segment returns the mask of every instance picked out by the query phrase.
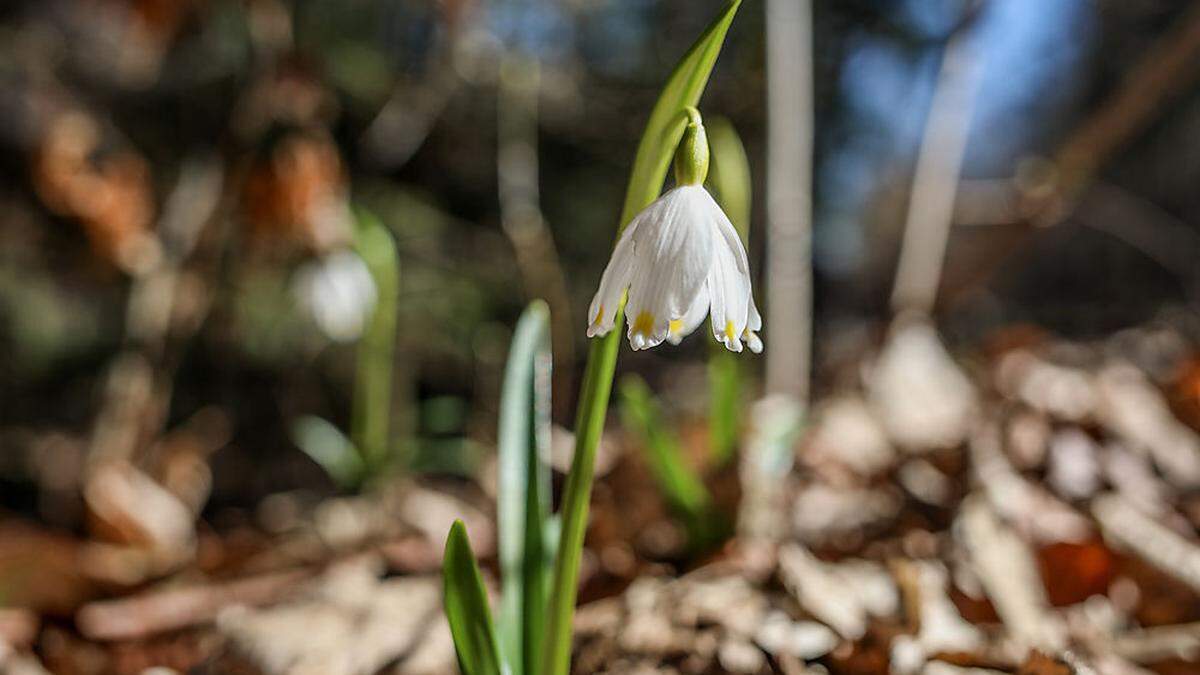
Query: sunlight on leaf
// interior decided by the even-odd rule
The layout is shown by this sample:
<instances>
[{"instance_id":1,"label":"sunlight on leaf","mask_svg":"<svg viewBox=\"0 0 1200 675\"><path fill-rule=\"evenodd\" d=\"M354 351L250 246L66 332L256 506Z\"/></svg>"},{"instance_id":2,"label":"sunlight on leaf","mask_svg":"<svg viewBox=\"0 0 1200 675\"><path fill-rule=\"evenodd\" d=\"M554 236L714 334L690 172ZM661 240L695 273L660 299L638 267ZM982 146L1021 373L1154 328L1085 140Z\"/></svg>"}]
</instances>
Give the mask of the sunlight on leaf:
<instances>
[{"instance_id":1,"label":"sunlight on leaf","mask_svg":"<svg viewBox=\"0 0 1200 675\"><path fill-rule=\"evenodd\" d=\"M551 361L549 311L545 302L535 300L524 312L514 332L502 390L498 438L499 476L497 491L499 530L499 553L502 576L502 594L499 631L506 658L516 675L535 673L542 646L548 586L549 560L546 536L550 505L550 476L549 469Z\"/></svg>"},{"instance_id":2,"label":"sunlight on leaf","mask_svg":"<svg viewBox=\"0 0 1200 675\"><path fill-rule=\"evenodd\" d=\"M444 608L451 630L462 675L506 675L508 671L503 665L486 592L477 562L471 549L465 526L461 521L455 521L447 539L443 562Z\"/></svg>"},{"instance_id":3,"label":"sunlight on leaf","mask_svg":"<svg viewBox=\"0 0 1200 675\"><path fill-rule=\"evenodd\" d=\"M359 452L352 442L333 424L322 418L315 416L303 416L293 421L290 430L292 439L301 450L324 469L339 487L346 489L356 488L362 479L365 467Z\"/></svg>"}]
</instances>

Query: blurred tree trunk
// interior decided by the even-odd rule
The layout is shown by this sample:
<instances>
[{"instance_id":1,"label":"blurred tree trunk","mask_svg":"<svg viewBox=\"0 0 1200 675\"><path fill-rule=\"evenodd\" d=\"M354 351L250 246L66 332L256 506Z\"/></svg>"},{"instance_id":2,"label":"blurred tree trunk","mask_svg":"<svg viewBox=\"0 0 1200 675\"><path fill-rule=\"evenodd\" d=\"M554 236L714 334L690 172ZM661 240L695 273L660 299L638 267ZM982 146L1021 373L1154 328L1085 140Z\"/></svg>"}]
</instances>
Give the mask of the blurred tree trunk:
<instances>
[{"instance_id":1,"label":"blurred tree trunk","mask_svg":"<svg viewBox=\"0 0 1200 675\"><path fill-rule=\"evenodd\" d=\"M811 201L813 128L812 91L812 0L769 0L766 4L768 126L767 131L768 160L767 211L768 216L766 281L768 318L765 323L767 338L767 392L794 397L803 408L808 398L812 339Z\"/></svg>"}]
</instances>

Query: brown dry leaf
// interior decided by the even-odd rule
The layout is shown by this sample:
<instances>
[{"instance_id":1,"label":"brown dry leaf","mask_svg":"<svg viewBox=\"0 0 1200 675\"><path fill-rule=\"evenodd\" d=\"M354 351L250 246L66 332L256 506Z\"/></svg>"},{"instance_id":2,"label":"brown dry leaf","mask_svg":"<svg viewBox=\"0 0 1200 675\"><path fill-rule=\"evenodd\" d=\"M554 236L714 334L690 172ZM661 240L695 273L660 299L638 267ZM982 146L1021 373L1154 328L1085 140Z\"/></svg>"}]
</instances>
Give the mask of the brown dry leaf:
<instances>
[{"instance_id":1,"label":"brown dry leaf","mask_svg":"<svg viewBox=\"0 0 1200 675\"><path fill-rule=\"evenodd\" d=\"M33 611L25 608L13 607L0 607L0 644L12 648L26 649L33 643L40 627L40 617Z\"/></svg>"},{"instance_id":2,"label":"brown dry leaf","mask_svg":"<svg viewBox=\"0 0 1200 675\"><path fill-rule=\"evenodd\" d=\"M1126 364L1115 364L1105 368L1098 376L1101 421L1128 444L1131 449L1148 453L1170 482L1179 487L1188 488L1200 486L1200 436L1174 417L1164 395L1138 369Z\"/></svg>"},{"instance_id":3,"label":"brown dry leaf","mask_svg":"<svg viewBox=\"0 0 1200 675\"><path fill-rule=\"evenodd\" d=\"M1063 661L1049 656L1042 652L1034 650L1030 652L1023 662L1018 670L1018 675L1076 675L1073 668Z\"/></svg>"},{"instance_id":4,"label":"brown dry leaf","mask_svg":"<svg viewBox=\"0 0 1200 675\"><path fill-rule=\"evenodd\" d=\"M839 641L837 635L825 625L811 621L795 621L782 612L773 610L762 622L755 634L755 642L767 652L777 659L784 655L801 660L811 660L824 656L834 649Z\"/></svg>"},{"instance_id":5,"label":"brown dry leaf","mask_svg":"<svg viewBox=\"0 0 1200 675\"><path fill-rule=\"evenodd\" d=\"M997 389L1007 398L1022 402L1037 411L1062 420L1077 422L1082 422L1094 416L1098 403L1095 379L1087 370L1054 363L1026 350L1017 350L1003 356L996 365L994 378Z\"/></svg>"},{"instance_id":6,"label":"brown dry leaf","mask_svg":"<svg viewBox=\"0 0 1200 675\"><path fill-rule=\"evenodd\" d=\"M891 668L894 673L916 673L931 656L941 653L975 653L984 646L984 636L976 627L964 620L947 594L948 570L938 561L907 561L896 563L895 567L905 589L905 598L911 620L915 619L918 630L915 636L900 636L893 640L891 647Z\"/></svg>"},{"instance_id":7,"label":"brown dry leaf","mask_svg":"<svg viewBox=\"0 0 1200 675\"><path fill-rule=\"evenodd\" d=\"M295 133L280 140L270 149L268 155L252 169L244 189L245 210L255 238L270 246L285 242L306 247L316 252L327 251L347 242L351 233L351 216L346 199L346 178L339 153L332 140L322 133L303 134Z\"/></svg>"},{"instance_id":8,"label":"brown dry leaf","mask_svg":"<svg viewBox=\"0 0 1200 675\"><path fill-rule=\"evenodd\" d=\"M89 472L83 492L93 530L107 542L91 543L85 553L84 568L96 578L123 585L132 585L174 569L194 555L197 543L194 526L195 512L149 476L125 460L114 459L104 461Z\"/></svg>"},{"instance_id":9,"label":"brown dry leaf","mask_svg":"<svg viewBox=\"0 0 1200 675\"><path fill-rule=\"evenodd\" d=\"M80 222L93 248L100 257L128 271L146 269L157 256L156 242L150 234L154 215L153 194L148 165L141 157L128 150L92 158L101 143L101 131L97 122L82 112L68 112L57 116L47 124L33 161L33 181L43 201L52 211Z\"/></svg>"},{"instance_id":10,"label":"brown dry leaf","mask_svg":"<svg viewBox=\"0 0 1200 675\"><path fill-rule=\"evenodd\" d=\"M449 672L455 659L441 605L441 580L436 577L407 577L379 581L373 564L345 563L328 572L302 599L270 609L231 608L218 617L218 628L239 651L269 675L370 675L395 659L402 659L399 672L416 673Z\"/></svg>"},{"instance_id":11,"label":"brown dry leaf","mask_svg":"<svg viewBox=\"0 0 1200 675\"><path fill-rule=\"evenodd\" d=\"M1200 546L1167 527L1158 519L1150 517L1115 493L1105 493L1092 501L1092 512L1100 523L1106 537L1120 545L1130 549L1142 558L1164 572L1187 584L1200 593Z\"/></svg>"},{"instance_id":12,"label":"brown dry leaf","mask_svg":"<svg viewBox=\"0 0 1200 675\"><path fill-rule=\"evenodd\" d=\"M0 588L4 588L4 601L7 605L26 608L40 613L63 616L70 615L81 604L95 593L94 585L81 573L79 562L81 543L74 539L11 520L0 522Z\"/></svg>"},{"instance_id":13,"label":"brown dry leaf","mask_svg":"<svg viewBox=\"0 0 1200 675\"><path fill-rule=\"evenodd\" d=\"M798 544L788 544L781 549L779 555L779 574L786 588L807 612L832 628L846 640L857 640L866 633L868 616L892 616L898 608L898 596L894 581L880 565L866 561L845 561L838 563L824 563Z\"/></svg>"},{"instance_id":14,"label":"brown dry leaf","mask_svg":"<svg viewBox=\"0 0 1200 675\"><path fill-rule=\"evenodd\" d=\"M866 402L859 396L847 395L828 400L812 413L817 425L806 445L804 459L815 466L825 462L834 462L845 466L860 476L868 477L887 470L896 460L896 454L883 428L872 413Z\"/></svg>"},{"instance_id":15,"label":"brown dry leaf","mask_svg":"<svg viewBox=\"0 0 1200 675\"><path fill-rule=\"evenodd\" d=\"M853 535L861 539L864 530L875 530L886 526L897 516L903 502L893 491L871 488L837 488L818 482L804 488L794 496L792 505L793 533L801 542L811 545L826 544Z\"/></svg>"},{"instance_id":16,"label":"brown dry leaf","mask_svg":"<svg viewBox=\"0 0 1200 675\"><path fill-rule=\"evenodd\" d=\"M900 447L913 452L923 452L935 449L957 447L966 437L977 410L977 394L974 386L947 352L933 327L924 321L895 326L868 377L869 401L890 438Z\"/></svg>"},{"instance_id":17,"label":"brown dry leaf","mask_svg":"<svg viewBox=\"0 0 1200 675\"><path fill-rule=\"evenodd\" d=\"M1034 557L1027 544L1002 522L981 496L973 495L962 502L956 527L969 554L974 569L1020 653L1034 647L1056 652L1065 645L1065 628L1051 609L1038 573Z\"/></svg>"}]
</instances>

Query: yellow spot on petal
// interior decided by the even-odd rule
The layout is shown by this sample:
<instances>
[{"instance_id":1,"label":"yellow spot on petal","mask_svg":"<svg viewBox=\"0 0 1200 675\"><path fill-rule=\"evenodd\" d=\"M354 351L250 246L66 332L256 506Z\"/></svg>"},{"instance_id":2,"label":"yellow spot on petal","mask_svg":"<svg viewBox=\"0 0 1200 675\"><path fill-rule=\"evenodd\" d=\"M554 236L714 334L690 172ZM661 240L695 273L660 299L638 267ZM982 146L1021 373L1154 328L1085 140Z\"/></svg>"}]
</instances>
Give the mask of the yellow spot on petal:
<instances>
[{"instance_id":1,"label":"yellow spot on petal","mask_svg":"<svg viewBox=\"0 0 1200 675\"><path fill-rule=\"evenodd\" d=\"M596 315L593 320L593 325L599 325L604 314L604 305L601 303L598 310Z\"/></svg>"},{"instance_id":2,"label":"yellow spot on petal","mask_svg":"<svg viewBox=\"0 0 1200 675\"><path fill-rule=\"evenodd\" d=\"M655 319L651 313L643 311L636 318L633 325L633 332L649 336L652 333Z\"/></svg>"},{"instance_id":3,"label":"yellow spot on petal","mask_svg":"<svg viewBox=\"0 0 1200 675\"><path fill-rule=\"evenodd\" d=\"M724 331L724 335L727 340L732 341L735 336L735 329L733 321L727 321Z\"/></svg>"},{"instance_id":4,"label":"yellow spot on petal","mask_svg":"<svg viewBox=\"0 0 1200 675\"><path fill-rule=\"evenodd\" d=\"M669 333L674 335L679 333L682 328L682 321L683 320L679 319L669 321Z\"/></svg>"}]
</instances>

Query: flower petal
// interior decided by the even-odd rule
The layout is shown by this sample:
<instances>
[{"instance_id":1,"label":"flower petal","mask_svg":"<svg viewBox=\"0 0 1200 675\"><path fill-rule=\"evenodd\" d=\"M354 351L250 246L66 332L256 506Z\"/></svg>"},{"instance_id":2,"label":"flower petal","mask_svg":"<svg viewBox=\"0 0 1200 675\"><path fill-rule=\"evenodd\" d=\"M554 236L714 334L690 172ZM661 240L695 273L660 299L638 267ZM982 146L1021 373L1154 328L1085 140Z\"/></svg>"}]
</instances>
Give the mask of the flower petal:
<instances>
[{"instance_id":1,"label":"flower petal","mask_svg":"<svg viewBox=\"0 0 1200 675\"><path fill-rule=\"evenodd\" d=\"M708 206L711 199L701 186L682 186L669 191L647 209L652 215L641 222L634 236L635 260L628 305L630 343L635 350L653 347L667 338L671 321L683 318L692 307L708 275L712 259L713 241L712 228L706 224L711 218Z\"/></svg>"},{"instance_id":2,"label":"flower petal","mask_svg":"<svg viewBox=\"0 0 1200 675\"><path fill-rule=\"evenodd\" d=\"M631 281L635 257L633 235L647 211L644 211L631 221L619 238L608 264L604 271L598 290L589 308L589 323L587 331L588 338L607 334L613 327L615 316L623 294Z\"/></svg>"},{"instance_id":3,"label":"flower petal","mask_svg":"<svg viewBox=\"0 0 1200 675\"><path fill-rule=\"evenodd\" d=\"M705 319L709 311L710 303L707 285L702 285L689 310L682 318L670 321L667 341L674 345L680 344L683 338L692 333Z\"/></svg>"},{"instance_id":4,"label":"flower petal","mask_svg":"<svg viewBox=\"0 0 1200 675\"><path fill-rule=\"evenodd\" d=\"M742 352L741 338L749 323L752 300L746 252L736 231L714 200L708 196L711 206L710 226L715 230L712 268L708 280L708 287L712 304L711 318L714 337L731 351ZM755 308L754 313L760 325L761 321Z\"/></svg>"},{"instance_id":5,"label":"flower petal","mask_svg":"<svg viewBox=\"0 0 1200 675\"><path fill-rule=\"evenodd\" d=\"M763 351L763 342L756 332L762 328L762 320L751 293L749 308L747 327L743 332L741 337L753 353L758 354Z\"/></svg>"}]
</instances>

